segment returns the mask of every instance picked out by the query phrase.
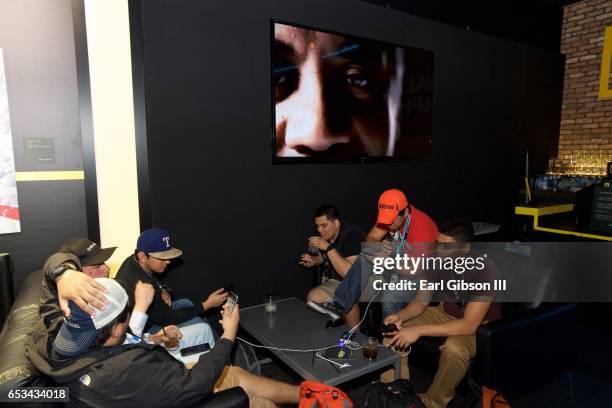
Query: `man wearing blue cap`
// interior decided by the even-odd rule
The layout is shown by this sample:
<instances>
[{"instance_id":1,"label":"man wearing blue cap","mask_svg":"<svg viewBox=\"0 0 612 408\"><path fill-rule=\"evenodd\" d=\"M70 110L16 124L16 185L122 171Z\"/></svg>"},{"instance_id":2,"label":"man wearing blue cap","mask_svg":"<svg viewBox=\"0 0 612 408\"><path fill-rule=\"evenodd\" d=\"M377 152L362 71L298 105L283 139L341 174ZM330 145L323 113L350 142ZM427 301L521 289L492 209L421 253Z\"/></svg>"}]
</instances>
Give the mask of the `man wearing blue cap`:
<instances>
[{"instance_id":1,"label":"man wearing blue cap","mask_svg":"<svg viewBox=\"0 0 612 408\"><path fill-rule=\"evenodd\" d=\"M168 290L161 285L155 275L163 273L172 260L182 255L182 251L171 246L169 233L163 229L153 228L142 232L137 241L136 249L134 254L125 259L118 271L116 277L122 284L132 300L135 287L138 281L152 284L155 290L154 298L146 313L142 315L146 322L145 331L151 333L157 332L161 327L168 325L177 325L183 336L180 341L179 348L205 343L214 344L214 339L211 327L198 316L211 308L221 306L227 298L228 294L222 289L215 290L207 299L195 305L187 298L173 300Z\"/></svg>"}]
</instances>

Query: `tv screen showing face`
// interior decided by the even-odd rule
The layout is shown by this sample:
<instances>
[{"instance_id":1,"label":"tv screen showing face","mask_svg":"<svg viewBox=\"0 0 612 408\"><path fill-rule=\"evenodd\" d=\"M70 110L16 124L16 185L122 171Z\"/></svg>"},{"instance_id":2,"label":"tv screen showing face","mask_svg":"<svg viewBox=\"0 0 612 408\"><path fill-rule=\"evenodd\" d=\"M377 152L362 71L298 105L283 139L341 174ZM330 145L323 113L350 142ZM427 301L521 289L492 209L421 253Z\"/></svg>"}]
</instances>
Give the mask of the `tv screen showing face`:
<instances>
[{"instance_id":1,"label":"tv screen showing face","mask_svg":"<svg viewBox=\"0 0 612 408\"><path fill-rule=\"evenodd\" d=\"M425 50L309 28L272 20L273 44L272 56L273 60L272 75L274 117L273 162L361 162L391 160L403 161L430 160L432 149L432 100L433 52Z\"/></svg>"}]
</instances>

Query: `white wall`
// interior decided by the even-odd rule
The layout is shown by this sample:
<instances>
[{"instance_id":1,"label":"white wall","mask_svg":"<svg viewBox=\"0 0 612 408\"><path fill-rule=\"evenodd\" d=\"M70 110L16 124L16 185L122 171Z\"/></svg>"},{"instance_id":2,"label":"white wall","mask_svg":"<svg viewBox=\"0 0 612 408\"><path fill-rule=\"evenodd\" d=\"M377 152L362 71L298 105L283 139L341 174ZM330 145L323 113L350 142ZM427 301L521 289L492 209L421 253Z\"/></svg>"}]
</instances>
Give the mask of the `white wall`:
<instances>
[{"instance_id":1,"label":"white wall","mask_svg":"<svg viewBox=\"0 0 612 408\"><path fill-rule=\"evenodd\" d=\"M85 0L85 7L93 118L101 243L102 246L119 246L109 263L113 276L123 259L133 252L139 232L139 217L137 184L135 138L131 69L128 0Z\"/></svg>"}]
</instances>

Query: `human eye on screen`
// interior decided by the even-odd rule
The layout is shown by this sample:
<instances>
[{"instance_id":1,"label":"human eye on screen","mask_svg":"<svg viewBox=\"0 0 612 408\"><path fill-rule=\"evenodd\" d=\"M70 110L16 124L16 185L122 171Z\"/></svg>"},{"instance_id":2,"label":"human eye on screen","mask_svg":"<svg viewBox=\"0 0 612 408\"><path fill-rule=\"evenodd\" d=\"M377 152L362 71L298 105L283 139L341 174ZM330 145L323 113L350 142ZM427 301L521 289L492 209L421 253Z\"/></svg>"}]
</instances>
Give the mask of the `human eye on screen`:
<instances>
[{"instance_id":1,"label":"human eye on screen","mask_svg":"<svg viewBox=\"0 0 612 408\"><path fill-rule=\"evenodd\" d=\"M274 63L273 78L273 84L275 91L275 102L277 103L283 100L293 93L297 87L299 80L299 76L298 67L294 64L282 61L278 61Z\"/></svg>"},{"instance_id":2,"label":"human eye on screen","mask_svg":"<svg viewBox=\"0 0 612 408\"><path fill-rule=\"evenodd\" d=\"M354 97L360 99L367 99L371 97L375 91L374 81L372 76L366 68L359 66L354 66L354 65L346 68L344 75L344 79L345 85L349 93Z\"/></svg>"}]
</instances>

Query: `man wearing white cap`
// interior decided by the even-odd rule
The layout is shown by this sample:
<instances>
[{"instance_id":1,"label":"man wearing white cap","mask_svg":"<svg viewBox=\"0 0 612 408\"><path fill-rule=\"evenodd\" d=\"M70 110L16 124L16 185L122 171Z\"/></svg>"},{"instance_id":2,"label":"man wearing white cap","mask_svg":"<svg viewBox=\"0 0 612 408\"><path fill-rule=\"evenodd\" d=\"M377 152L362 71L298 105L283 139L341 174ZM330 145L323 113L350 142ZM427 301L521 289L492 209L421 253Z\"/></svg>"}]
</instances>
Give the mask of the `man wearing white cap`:
<instances>
[{"instance_id":1,"label":"man wearing white cap","mask_svg":"<svg viewBox=\"0 0 612 408\"><path fill-rule=\"evenodd\" d=\"M71 404L95 407L131 407L135 406L158 407L189 406L197 403L212 393L239 386L247 393L250 407L269 407L281 404L296 404L303 393L300 387L251 374L237 367L225 366L234 343L239 322L239 306L235 306L232 312L225 304L221 324L224 331L220 339L210 352L202 355L190 370L167 354L165 349L141 342L126 342L126 330L129 317L128 296L124 289L113 279L97 278L98 282L106 288L108 301L105 313L92 316L83 312L71 302L71 317L64 322L53 345L53 354L50 358L38 352L29 353L29 357L37 369L60 385L68 387Z\"/></svg>"}]
</instances>

